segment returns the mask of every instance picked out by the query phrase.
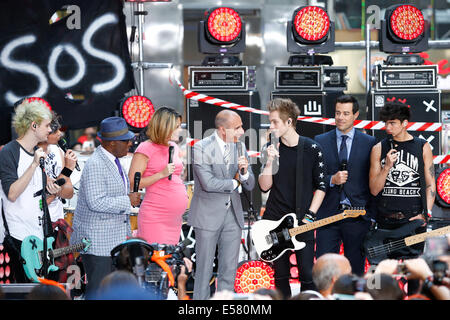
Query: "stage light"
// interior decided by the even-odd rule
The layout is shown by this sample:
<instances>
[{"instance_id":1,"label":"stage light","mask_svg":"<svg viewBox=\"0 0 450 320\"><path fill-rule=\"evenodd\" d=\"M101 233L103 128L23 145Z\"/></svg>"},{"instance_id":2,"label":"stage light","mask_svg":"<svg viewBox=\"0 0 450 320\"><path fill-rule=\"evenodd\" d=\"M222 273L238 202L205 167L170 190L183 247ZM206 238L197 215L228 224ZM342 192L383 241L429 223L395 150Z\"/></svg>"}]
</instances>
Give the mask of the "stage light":
<instances>
[{"instance_id":1,"label":"stage light","mask_svg":"<svg viewBox=\"0 0 450 320\"><path fill-rule=\"evenodd\" d=\"M207 17L207 27L208 35L212 37L210 40L219 44L229 44L233 43L237 41L242 29L242 22L240 17L238 13L233 9L225 7L221 7L213 10Z\"/></svg>"},{"instance_id":2,"label":"stage light","mask_svg":"<svg viewBox=\"0 0 450 320\"><path fill-rule=\"evenodd\" d=\"M330 19L327 13L323 8L315 6L304 6L296 9L293 14L291 21L288 21L287 28L287 51L293 53L306 53L310 54L319 53L325 53L334 51L334 24Z\"/></svg>"},{"instance_id":3,"label":"stage light","mask_svg":"<svg viewBox=\"0 0 450 320\"><path fill-rule=\"evenodd\" d=\"M207 10L205 13L205 18L199 22L198 31L198 37L199 51L203 53L216 53L225 54L230 53L232 54L244 52L245 48L245 23L241 18L239 14L235 9L228 7L217 7Z\"/></svg>"},{"instance_id":4,"label":"stage light","mask_svg":"<svg viewBox=\"0 0 450 320\"><path fill-rule=\"evenodd\" d=\"M122 115L126 122L131 126L135 128L142 128L146 127L155 111L154 105L152 104L151 100L143 96L139 96L135 95L130 97L126 99L122 105L121 110Z\"/></svg>"},{"instance_id":5,"label":"stage light","mask_svg":"<svg viewBox=\"0 0 450 320\"><path fill-rule=\"evenodd\" d=\"M411 5L395 5L386 9L384 20L381 21L381 27L379 32L380 46L380 51L392 53L422 52L428 50L428 29L422 13L419 9Z\"/></svg>"},{"instance_id":6,"label":"stage light","mask_svg":"<svg viewBox=\"0 0 450 320\"><path fill-rule=\"evenodd\" d=\"M446 208L450 208L450 168L445 168L438 171L437 174L436 187L437 189L436 204L442 207Z\"/></svg>"},{"instance_id":7,"label":"stage light","mask_svg":"<svg viewBox=\"0 0 450 320\"><path fill-rule=\"evenodd\" d=\"M260 288L275 289L274 275L274 271L270 265L263 261L252 261L245 261L240 264L237 269L235 283L235 289L236 293L252 293L256 290Z\"/></svg>"}]
</instances>

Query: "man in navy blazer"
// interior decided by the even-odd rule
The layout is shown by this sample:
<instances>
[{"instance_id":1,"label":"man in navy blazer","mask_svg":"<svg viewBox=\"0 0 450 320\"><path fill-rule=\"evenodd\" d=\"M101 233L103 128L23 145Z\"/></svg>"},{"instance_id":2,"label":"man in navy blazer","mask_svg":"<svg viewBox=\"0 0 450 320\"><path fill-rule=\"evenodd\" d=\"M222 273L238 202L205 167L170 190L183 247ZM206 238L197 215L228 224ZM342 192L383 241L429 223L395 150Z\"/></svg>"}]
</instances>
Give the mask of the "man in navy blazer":
<instances>
[{"instance_id":1,"label":"man in navy blazer","mask_svg":"<svg viewBox=\"0 0 450 320\"><path fill-rule=\"evenodd\" d=\"M359 106L357 101L353 96L343 95L336 99L335 115L336 129L316 136L315 140L322 146L324 159L327 170L327 186L326 195L317 214L317 219L322 219L339 213L352 207L366 207L366 215L355 218L348 218L321 228L317 229L316 238L317 245L316 256L319 257L326 253L339 253L340 243L344 244L344 254L350 261L353 273L361 275L364 273L364 266L365 258L361 249L364 237L368 231L375 214L371 209L371 198L369 186L370 153L375 142L375 138L359 131L354 128L353 124L359 115Z\"/></svg>"}]
</instances>

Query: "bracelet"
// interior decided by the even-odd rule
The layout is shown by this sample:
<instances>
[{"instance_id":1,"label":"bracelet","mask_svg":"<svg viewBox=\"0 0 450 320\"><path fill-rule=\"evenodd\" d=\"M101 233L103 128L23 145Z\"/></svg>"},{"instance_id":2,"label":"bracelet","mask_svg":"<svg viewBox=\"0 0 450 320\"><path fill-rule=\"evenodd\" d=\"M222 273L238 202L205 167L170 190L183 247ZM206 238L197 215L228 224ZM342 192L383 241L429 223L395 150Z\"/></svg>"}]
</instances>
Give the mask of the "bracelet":
<instances>
[{"instance_id":1,"label":"bracelet","mask_svg":"<svg viewBox=\"0 0 450 320\"><path fill-rule=\"evenodd\" d=\"M432 210L427 209L429 210L427 210L428 218L431 218L432 216Z\"/></svg>"},{"instance_id":2,"label":"bracelet","mask_svg":"<svg viewBox=\"0 0 450 320\"><path fill-rule=\"evenodd\" d=\"M311 223L315 221L315 213L310 210L307 211L309 212L305 214L304 219L309 222Z\"/></svg>"},{"instance_id":3,"label":"bracelet","mask_svg":"<svg viewBox=\"0 0 450 320\"><path fill-rule=\"evenodd\" d=\"M61 174L62 174L67 177L70 178L70 174L71 175L73 171L66 167L64 167L61 172Z\"/></svg>"}]
</instances>

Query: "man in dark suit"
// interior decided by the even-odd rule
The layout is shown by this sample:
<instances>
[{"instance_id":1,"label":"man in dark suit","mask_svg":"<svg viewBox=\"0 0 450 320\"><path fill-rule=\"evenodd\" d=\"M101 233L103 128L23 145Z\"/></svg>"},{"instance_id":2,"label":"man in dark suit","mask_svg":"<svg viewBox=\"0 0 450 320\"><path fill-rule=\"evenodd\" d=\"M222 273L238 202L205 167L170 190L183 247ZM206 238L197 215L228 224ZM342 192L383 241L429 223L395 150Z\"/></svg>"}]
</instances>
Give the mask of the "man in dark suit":
<instances>
[{"instance_id":1,"label":"man in dark suit","mask_svg":"<svg viewBox=\"0 0 450 320\"><path fill-rule=\"evenodd\" d=\"M327 189L325 198L317 214L317 219L322 219L334 215L352 207L366 207L366 215L355 218L349 218L318 229L316 236L317 245L316 256L319 257L326 253L338 253L342 241L343 243L345 256L349 259L354 273L360 275L364 274L364 257L361 248L364 237L368 231L375 213L370 210L371 197L369 187L370 153L376 139L353 128L353 124L359 115L359 106L357 101L353 96L343 95L336 99L335 115L336 129L314 137L324 151L324 159L327 170Z\"/></svg>"}]
</instances>

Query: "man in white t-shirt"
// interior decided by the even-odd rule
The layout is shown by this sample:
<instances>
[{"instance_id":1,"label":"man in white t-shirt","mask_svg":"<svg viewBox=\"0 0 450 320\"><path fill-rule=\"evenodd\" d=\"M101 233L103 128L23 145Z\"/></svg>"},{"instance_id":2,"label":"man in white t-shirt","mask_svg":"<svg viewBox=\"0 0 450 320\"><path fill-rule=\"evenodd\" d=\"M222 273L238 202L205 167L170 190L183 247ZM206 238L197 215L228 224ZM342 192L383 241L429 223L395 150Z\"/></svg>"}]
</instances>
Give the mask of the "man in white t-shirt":
<instances>
[{"instance_id":1,"label":"man in white t-shirt","mask_svg":"<svg viewBox=\"0 0 450 320\"><path fill-rule=\"evenodd\" d=\"M31 234L43 239L43 212L40 205L41 197L34 197L35 192L42 190L42 172L40 168L40 157L45 159L46 155L41 148L36 148L38 143L46 140L51 129L50 124L52 117L51 111L43 102L29 99L25 99L17 106L13 120L13 125L18 137L4 146L0 152L0 178L1 182L0 193L2 200L2 213L5 231L4 246L10 256L11 274L16 283L29 282L24 272L20 251L22 240ZM58 185L52 182L47 182L47 191L51 194L57 194L61 189Z\"/></svg>"}]
</instances>

